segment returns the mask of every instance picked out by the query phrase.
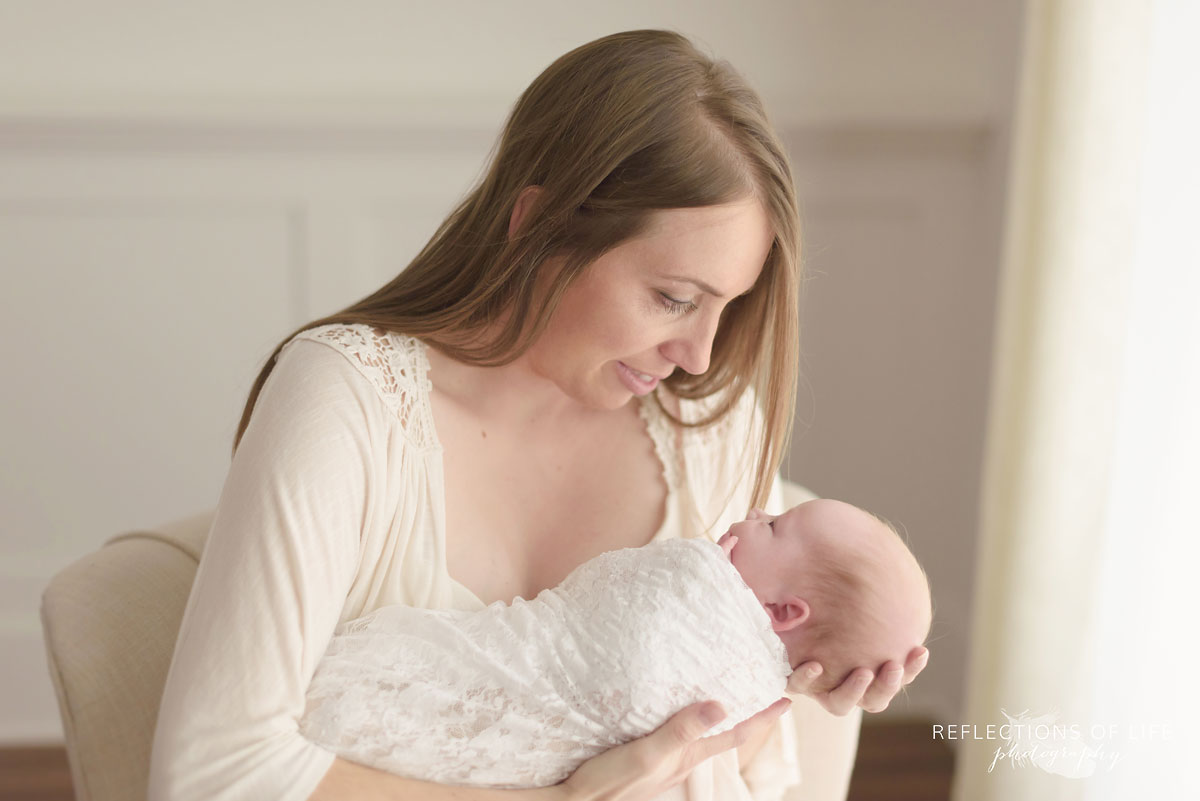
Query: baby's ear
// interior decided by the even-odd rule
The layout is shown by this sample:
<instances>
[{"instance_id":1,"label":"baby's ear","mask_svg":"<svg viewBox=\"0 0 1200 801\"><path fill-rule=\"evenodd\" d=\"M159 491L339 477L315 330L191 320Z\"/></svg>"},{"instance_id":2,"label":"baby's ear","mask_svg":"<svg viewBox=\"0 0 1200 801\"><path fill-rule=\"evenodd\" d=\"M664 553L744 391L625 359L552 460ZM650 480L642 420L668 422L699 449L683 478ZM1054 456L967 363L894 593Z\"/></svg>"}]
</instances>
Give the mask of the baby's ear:
<instances>
[{"instance_id":1,"label":"baby's ear","mask_svg":"<svg viewBox=\"0 0 1200 801\"><path fill-rule=\"evenodd\" d=\"M784 601L777 603L764 603L763 605L771 619L773 629L776 633L791 630L808 620L811 611L808 603L797 596L786 596Z\"/></svg>"}]
</instances>

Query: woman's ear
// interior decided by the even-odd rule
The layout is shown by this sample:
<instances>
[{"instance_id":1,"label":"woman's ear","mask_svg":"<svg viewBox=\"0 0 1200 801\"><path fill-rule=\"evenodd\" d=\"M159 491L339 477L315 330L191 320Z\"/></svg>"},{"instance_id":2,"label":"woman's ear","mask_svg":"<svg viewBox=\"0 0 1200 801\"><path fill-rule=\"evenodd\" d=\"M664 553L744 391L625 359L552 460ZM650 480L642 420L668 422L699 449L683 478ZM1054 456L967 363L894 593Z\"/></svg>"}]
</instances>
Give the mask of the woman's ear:
<instances>
[{"instance_id":1,"label":"woman's ear","mask_svg":"<svg viewBox=\"0 0 1200 801\"><path fill-rule=\"evenodd\" d=\"M514 205L508 229L508 237L512 238L527 218L542 191L542 187L535 185L525 187L520 193Z\"/></svg>"},{"instance_id":2,"label":"woman's ear","mask_svg":"<svg viewBox=\"0 0 1200 801\"><path fill-rule=\"evenodd\" d=\"M793 629L809 619L811 611L809 604L797 596L787 596L783 603L764 603L763 605L771 619L773 630L777 633Z\"/></svg>"}]
</instances>

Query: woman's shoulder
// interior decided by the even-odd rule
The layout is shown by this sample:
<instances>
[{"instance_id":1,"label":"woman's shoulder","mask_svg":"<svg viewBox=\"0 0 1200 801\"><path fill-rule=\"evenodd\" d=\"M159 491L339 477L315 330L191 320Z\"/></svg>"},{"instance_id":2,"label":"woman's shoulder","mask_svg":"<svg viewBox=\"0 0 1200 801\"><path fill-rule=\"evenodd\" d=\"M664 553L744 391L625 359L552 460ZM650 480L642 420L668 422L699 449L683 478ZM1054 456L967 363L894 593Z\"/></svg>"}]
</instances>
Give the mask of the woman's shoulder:
<instances>
[{"instance_id":1,"label":"woman's shoulder","mask_svg":"<svg viewBox=\"0 0 1200 801\"><path fill-rule=\"evenodd\" d=\"M431 387L427 374L429 367L423 343L414 337L364 323L331 323L302 330L286 343L280 353L279 360L301 358L306 349L293 347L294 343L303 342L317 343L340 354L371 386L382 401L394 414L417 444L433 445L434 440L428 397Z\"/></svg>"}]
</instances>

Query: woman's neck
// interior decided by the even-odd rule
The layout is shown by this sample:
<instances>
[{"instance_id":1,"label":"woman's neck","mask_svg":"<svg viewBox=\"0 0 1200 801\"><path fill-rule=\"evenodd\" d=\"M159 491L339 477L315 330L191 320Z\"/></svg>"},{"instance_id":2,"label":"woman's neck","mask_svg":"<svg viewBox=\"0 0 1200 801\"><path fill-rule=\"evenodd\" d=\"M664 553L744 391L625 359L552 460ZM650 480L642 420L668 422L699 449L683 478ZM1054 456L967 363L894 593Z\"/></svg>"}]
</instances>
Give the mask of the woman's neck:
<instances>
[{"instance_id":1,"label":"woman's neck","mask_svg":"<svg viewBox=\"0 0 1200 801\"><path fill-rule=\"evenodd\" d=\"M480 366L460 361L426 342L426 353L430 366L430 379L437 391L482 419L503 421L506 425L571 423L593 418L605 412L585 406L565 393L551 380L537 373L524 355L507 364L499 366Z\"/></svg>"}]
</instances>

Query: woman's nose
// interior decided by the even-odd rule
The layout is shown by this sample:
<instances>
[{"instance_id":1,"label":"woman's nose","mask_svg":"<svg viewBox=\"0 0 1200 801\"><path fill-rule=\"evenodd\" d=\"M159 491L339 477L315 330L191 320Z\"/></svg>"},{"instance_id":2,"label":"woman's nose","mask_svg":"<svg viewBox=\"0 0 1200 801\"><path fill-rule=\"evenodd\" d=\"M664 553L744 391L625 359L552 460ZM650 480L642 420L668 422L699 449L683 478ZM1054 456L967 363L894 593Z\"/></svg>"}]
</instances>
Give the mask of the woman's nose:
<instances>
[{"instance_id":1,"label":"woman's nose","mask_svg":"<svg viewBox=\"0 0 1200 801\"><path fill-rule=\"evenodd\" d=\"M710 319L706 316L696 315L690 329L665 344L662 349L664 356L690 374L697 375L706 372L710 364L712 345L720 317Z\"/></svg>"}]
</instances>

